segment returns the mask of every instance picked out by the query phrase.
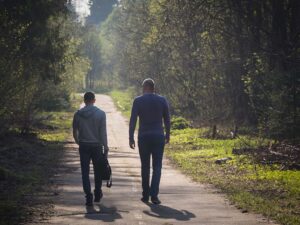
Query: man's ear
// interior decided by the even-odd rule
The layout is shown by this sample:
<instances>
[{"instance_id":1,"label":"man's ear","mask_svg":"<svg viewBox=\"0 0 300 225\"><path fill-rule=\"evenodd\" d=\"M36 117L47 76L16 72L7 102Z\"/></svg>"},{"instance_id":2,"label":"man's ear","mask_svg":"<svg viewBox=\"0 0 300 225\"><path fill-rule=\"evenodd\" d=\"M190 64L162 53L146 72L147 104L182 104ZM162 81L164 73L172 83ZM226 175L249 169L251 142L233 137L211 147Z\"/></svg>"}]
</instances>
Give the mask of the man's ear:
<instances>
[{"instance_id":1,"label":"man's ear","mask_svg":"<svg viewBox=\"0 0 300 225\"><path fill-rule=\"evenodd\" d=\"M96 101L96 99L94 99L93 102L94 104Z\"/></svg>"}]
</instances>

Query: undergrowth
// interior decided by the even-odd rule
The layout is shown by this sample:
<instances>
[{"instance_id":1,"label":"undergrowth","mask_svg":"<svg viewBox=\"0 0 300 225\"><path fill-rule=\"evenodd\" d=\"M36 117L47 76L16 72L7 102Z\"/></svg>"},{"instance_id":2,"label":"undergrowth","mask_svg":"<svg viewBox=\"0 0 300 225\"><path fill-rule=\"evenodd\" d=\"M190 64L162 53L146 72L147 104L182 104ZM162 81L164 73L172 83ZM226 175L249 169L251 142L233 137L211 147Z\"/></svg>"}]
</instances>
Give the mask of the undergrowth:
<instances>
[{"instance_id":1,"label":"undergrowth","mask_svg":"<svg viewBox=\"0 0 300 225\"><path fill-rule=\"evenodd\" d=\"M42 201L38 199L39 197L49 195L49 188L51 185L51 178L55 173L63 153L63 148L64 142L70 134L71 121L73 113L79 104L79 97L73 97L72 102L72 107L66 111L54 112L42 112L37 115L36 122L33 126L31 131L28 135L23 135L16 129L4 134L0 138L0 207L0 225L12 225L29 222L36 216L40 218L47 216L50 212L51 204L44 199Z\"/></svg>"},{"instance_id":2,"label":"undergrowth","mask_svg":"<svg viewBox=\"0 0 300 225\"><path fill-rule=\"evenodd\" d=\"M172 118L171 143L166 148L166 155L175 165L186 174L198 182L213 184L216 187L226 193L231 202L244 211L250 211L263 214L268 218L274 219L282 224L291 225L296 225L300 224L300 170L282 170L278 164L263 164L259 163L250 155L237 155L232 153L232 149L247 148L258 149L269 144L271 140L262 139L252 135L247 136L245 132L236 139L224 138L215 140L207 137L207 133L210 132L208 128L195 129L190 127L189 123L182 118ZM132 93L124 91L112 91L111 95L119 110L129 119L132 100ZM215 161L221 159L227 159L226 163L218 164Z\"/></svg>"}]
</instances>

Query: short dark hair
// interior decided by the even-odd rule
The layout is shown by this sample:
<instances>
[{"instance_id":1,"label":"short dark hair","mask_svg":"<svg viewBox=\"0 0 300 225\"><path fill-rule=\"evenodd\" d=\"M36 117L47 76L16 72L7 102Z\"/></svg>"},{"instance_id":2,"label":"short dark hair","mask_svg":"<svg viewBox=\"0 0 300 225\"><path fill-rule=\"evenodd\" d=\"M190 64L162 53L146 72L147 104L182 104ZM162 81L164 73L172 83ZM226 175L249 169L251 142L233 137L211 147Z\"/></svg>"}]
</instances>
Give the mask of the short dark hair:
<instances>
[{"instance_id":1,"label":"short dark hair","mask_svg":"<svg viewBox=\"0 0 300 225\"><path fill-rule=\"evenodd\" d=\"M90 102L94 100L95 100L95 94L92 92L86 92L84 95L84 101L86 102Z\"/></svg>"},{"instance_id":2,"label":"short dark hair","mask_svg":"<svg viewBox=\"0 0 300 225\"><path fill-rule=\"evenodd\" d=\"M144 80L142 84L143 87L148 87L152 90L154 90L155 86L154 80L150 78L148 78Z\"/></svg>"}]
</instances>

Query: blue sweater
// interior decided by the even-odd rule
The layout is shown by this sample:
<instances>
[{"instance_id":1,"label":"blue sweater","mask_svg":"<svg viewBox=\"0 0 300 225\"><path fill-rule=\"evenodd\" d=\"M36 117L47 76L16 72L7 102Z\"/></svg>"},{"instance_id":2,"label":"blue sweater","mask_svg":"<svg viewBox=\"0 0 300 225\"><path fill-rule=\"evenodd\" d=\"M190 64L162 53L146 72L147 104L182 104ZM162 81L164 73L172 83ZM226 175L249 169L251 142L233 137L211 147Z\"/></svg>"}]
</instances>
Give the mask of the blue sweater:
<instances>
[{"instance_id":1,"label":"blue sweater","mask_svg":"<svg viewBox=\"0 0 300 225\"><path fill-rule=\"evenodd\" d=\"M169 138L170 134L170 120L169 107L167 102L165 98L156 94L148 93L141 96L135 98L133 103L129 127L129 135L130 141L134 141L134 131L136 126L137 118L139 116L139 133L138 131L139 137L148 134L160 134L164 135L164 131L162 123L162 119L164 121L164 125L166 134L166 138L170 139Z\"/></svg>"}]
</instances>

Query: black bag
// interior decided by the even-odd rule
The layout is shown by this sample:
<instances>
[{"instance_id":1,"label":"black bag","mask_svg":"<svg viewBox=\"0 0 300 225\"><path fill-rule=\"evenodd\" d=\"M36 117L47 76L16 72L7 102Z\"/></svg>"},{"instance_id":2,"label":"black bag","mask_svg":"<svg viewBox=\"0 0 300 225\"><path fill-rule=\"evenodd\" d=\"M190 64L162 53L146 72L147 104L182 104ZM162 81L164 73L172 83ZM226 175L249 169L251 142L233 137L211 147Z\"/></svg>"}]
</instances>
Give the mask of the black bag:
<instances>
[{"instance_id":1,"label":"black bag","mask_svg":"<svg viewBox=\"0 0 300 225\"><path fill-rule=\"evenodd\" d=\"M102 180L106 180L107 181L107 185L106 186L110 188L112 185L112 173L111 168L108 161L107 156L103 154L103 158L102 156L101 159L99 163L100 165L100 172L101 178Z\"/></svg>"}]
</instances>

